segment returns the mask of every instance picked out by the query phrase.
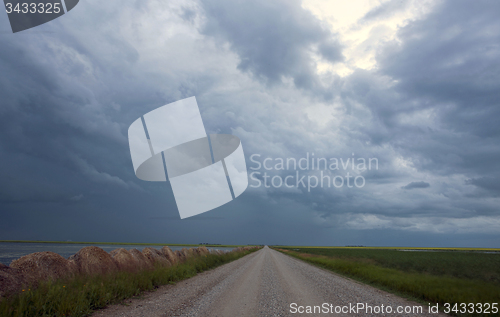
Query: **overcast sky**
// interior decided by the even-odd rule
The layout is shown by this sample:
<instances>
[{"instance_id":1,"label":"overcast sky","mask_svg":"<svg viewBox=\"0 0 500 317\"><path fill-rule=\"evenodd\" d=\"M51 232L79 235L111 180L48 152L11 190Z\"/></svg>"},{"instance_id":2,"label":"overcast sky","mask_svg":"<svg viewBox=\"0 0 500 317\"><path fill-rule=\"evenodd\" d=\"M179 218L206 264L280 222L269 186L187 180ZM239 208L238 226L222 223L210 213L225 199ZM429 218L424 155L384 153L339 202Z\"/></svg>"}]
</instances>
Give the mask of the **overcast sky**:
<instances>
[{"instance_id":1,"label":"overcast sky","mask_svg":"<svg viewBox=\"0 0 500 317\"><path fill-rule=\"evenodd\" d=\"M500 1L410 1L254 0L250 1L220 0L186 1L134 0L109 1L83 0L71 12L42 26L12 34L6 13L0 15L0 239L188 243L331 245L500 247ZM163 105L195 95L208 133L229 133L241 138L249 173L261 181L265 171L272 177L327 175L345 177L346 173L363 177L364 187L257 187L254 179L242 195L224 206L181 221L169 182L143 182L134 175L127 137L128 126L140 116ZM376 158L379 167L368 170L282 170L274 168L280 158L298 159L315 154L314 158L339 159ZM273 170L255 169L268 157Z\"/></svg>"}]
</instances>

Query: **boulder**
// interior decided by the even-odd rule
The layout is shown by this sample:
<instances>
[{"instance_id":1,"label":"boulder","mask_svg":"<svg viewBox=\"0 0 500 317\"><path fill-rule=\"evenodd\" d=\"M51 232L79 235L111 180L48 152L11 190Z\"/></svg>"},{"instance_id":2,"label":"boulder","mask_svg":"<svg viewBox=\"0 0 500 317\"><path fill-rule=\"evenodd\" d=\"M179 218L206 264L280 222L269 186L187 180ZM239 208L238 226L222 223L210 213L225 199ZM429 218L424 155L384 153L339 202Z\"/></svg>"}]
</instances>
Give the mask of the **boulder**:
<instances>
[{"instance_id":1,"label":"boulder","mask_svg":"<svg viewBox=\"0 0 500 317\"><path fill-rule=\"evenodd\" d=\"M162 247L161 251L165 257L169 260L169 262L173 265L177 264L179 261L178 257L177 256L168 246L163 246L165 247Z\"/></svg>"},{"instance_id":2,"label":"boulder","mask_svg":"<svg viewBox=\"0 0 500 317\"><path fill-rule=\"evenodd\" d=\"M90 275L107 274L118 271L118 266L109 253L98 247L92 246L81 248L75 255L73 255L68 259L74 261L78 267L80 273L86 275Z\"/></svg>"},{"instance_id":3,"label":"boulder","mask_svg":"<svg viewBox=\"0 0 500 317\"><path fill-rule=\"evenodd\" d=\"M154 267L149 260L142 252L137 249L132 249L128 251L137 261L141 270L150 270L154 269Z\"/></svg>"},{"instance_id":4,"label":"boulder","mask_svg":"<svg viewBox=\"0 0 500 317\"><path fill-rule=\"evenodd\" d=\"M75 275L76 271L75 267L70 264L67 260L60 255L53 252L37 252L22 257L12 262L10 267L17 270L18 272L28 284L37 285L40 280L50 280L54 281L63 278L69 277Z\"/></svg>"},{"instance_id":5,"label":"boulder","mask_svg":"<svg viewBox=\"0 0 500 317\"><path fill-rule=\"evenodd\" d=\"M155 265L159 265L163 267L167 267L172 265L171 264L161 251L151 247L148 247L143 249L142 253L148 258L151 264Z\"/></svg>"},{"instance_id":6,"label":"boulder","mask_svg":"<svg viewBox=\"0 0 500 317\"><path fill-rule=\"evenodd\" d=\"M136 272L140 270L141 269L141 265L139 262L130 252L123 248L119 248L114 250L110 252L110 254L117 264L119 270L124 271L132 272Z\"/></svg>"}]
</instances>

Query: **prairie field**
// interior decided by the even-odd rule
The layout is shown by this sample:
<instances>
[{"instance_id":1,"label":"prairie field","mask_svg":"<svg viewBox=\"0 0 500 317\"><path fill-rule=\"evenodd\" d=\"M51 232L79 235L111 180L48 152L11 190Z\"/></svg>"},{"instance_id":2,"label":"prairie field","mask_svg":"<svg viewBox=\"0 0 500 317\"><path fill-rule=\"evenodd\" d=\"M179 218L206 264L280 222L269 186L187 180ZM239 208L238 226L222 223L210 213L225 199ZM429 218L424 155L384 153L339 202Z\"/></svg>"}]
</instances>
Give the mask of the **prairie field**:
<instances>
[{"instance_id":1,"label":"prairie field","mask_svg":"<svg viewBox=\"0 0 500 317\"><path fill-rule=\"evenodd\" d=\"M281 251L292 256L343 275L421 302L442 304L447 303L500 303L500 252L496 249L441 249L379 248L339 247L335 248L319 247L280 247Z\"/></svg>"}]
</instances>

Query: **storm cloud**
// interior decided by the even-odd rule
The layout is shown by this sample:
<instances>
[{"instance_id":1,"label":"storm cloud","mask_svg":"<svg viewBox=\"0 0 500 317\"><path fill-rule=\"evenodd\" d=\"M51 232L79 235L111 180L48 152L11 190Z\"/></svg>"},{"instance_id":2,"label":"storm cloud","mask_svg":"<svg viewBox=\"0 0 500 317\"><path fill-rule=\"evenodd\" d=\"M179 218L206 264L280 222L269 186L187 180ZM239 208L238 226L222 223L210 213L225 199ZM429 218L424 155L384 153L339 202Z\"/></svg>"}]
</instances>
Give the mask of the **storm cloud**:
<instances>
[{"instance_id":1,"label":"storm cloud","mask_svg":"<svg viewBox=\"0 0 500 317\"><path fill-rule=\"evenodd\" d=\"M395 28L392 38L388 28L391 19L412 14L417 1L383 1L346 28L337 28L306 8L301 1L128 1L115 2L86 1L61 18L35 28L12 35L6 14L0 17L0 177L0 239L64 240L185 243L241 243L330 245L497 246L500 241L500 125L500 37L499 4L495 2L444 1L427 6ZM207 133L230 133L242 139L249 173L260 172L255 178L298 176L308 179L363 177L366 185L359 187L250 186L237 200L188 221L180 221L169 183L151 183L138 180L134 175L127 140L127 127L141 115L170 102L196 95ZM278 158L298 160L305 158L325 158L328 168L279 168ZM330 168L331 160L359 162L358 158L377 158L377 168L359 170L355 164ZM250 158L257 153L260 163L268 157L274 163L258 169ZM354 41L344 35L362 29L368 38ZM374 67L358 62L369 54ZM350 69L342 74L339 67Z\"/></svg>"},{"instance_id":2,"label":"storm cloud","mask_svg":"<svg viewBox=\"0 0 500 317\"><path fill-rule=\"evenodd\" d=\"M280 0L276 1L231 1L202 1L203 7L206 14L207 21L202 30L204 34L210 35L229 43L232 50L238 54L239 58L238 68L244 71L248 71L272 84L280 83L287 78L291 78L298 88L313 89L320 84L310 52L316 52L323 58L333 63L343 61L342 47L336 39L336 35L310 13L302 9L300 1L295 0L291 1Z\"/></svg>"},{"instance_id":3,"label":"storm cloud","mask_svg":"<svg viewBox=\"0 0 500 317\"><path fill-rule=\"evenodd\" d=\"M402 189L406 189L408 190L418 188L426 188L430 187L430 184L426 182L420 181L418 182L412 182L405 186L401 187Z\"/></svg>"}]
</instances>

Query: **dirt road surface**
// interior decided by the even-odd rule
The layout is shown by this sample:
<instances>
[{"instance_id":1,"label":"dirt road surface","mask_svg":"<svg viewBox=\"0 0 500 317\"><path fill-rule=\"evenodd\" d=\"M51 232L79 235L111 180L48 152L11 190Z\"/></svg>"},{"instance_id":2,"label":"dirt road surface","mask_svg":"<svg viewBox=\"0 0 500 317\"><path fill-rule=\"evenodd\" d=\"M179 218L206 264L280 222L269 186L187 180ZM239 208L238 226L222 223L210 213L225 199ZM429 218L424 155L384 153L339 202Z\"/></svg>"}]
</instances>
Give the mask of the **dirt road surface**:
<instances>
[{"instance_id":1,"label":"dirt road surface","mask_svg":"<svg viewBox=\"0 0 500 317\"><path fill-rule=\"evenodd\" d=\"M282 254L267 247L238 260L173 285L163 286L139 299L126 300L123 304L114 305L94 313L93 317L104 317L127 316L133 317L170 316L226 316L230 317L245 316L412 316L447 316L443 314L429 314L427 307L360 283L337 275ZM398 308L413 311L410 313L397 313ZM372 307L371 314L369 308L361 308L361 304ZM417 306L422 308L421 312L415 311ZM313 313L307 313L308 305ZM387 313L389 305L393 313ZM314 306L318 306L314 314Z\"/></svg>"}]
</instances>

